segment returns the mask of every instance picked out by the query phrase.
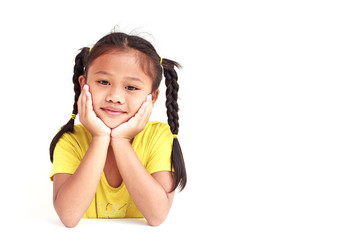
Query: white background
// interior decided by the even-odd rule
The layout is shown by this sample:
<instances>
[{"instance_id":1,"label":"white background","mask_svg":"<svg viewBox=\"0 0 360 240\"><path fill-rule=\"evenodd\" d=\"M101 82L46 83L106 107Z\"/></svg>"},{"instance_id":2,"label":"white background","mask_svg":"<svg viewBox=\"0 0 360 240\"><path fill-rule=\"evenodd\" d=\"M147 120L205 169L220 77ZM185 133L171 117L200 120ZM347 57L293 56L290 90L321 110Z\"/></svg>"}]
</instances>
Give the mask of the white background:
<instances>
[{"instance_id":1,"label":"white background","mask_svg":"<svg viewBox=\"0 0 360 240\"><path fill-rule=\"evenodd\" d=\"M26 235L46 238L73 239L97 237L172 239L213 237L227 239L359 239L360 210L359 173L360 115L359 111L360 9L356 1L176 1L9 1L0 3L0 42L1 164L0 185L1 228L4 236ZM74 230L62 226L52 206L52 184L49 179L51 165L48 154L49 143L56 132L70 118L73 104L72 76L73 60L80 47L92 45L116 25L120 31L139 34L152 42L161 56L178 61L184 66L179 72L180 140L188 169L188 187L177 195L172 209L165 223L159 227L149 227L141 220L82 220ZM163 92L151 119L166 121Z\"/></svg>"}]
</instances>

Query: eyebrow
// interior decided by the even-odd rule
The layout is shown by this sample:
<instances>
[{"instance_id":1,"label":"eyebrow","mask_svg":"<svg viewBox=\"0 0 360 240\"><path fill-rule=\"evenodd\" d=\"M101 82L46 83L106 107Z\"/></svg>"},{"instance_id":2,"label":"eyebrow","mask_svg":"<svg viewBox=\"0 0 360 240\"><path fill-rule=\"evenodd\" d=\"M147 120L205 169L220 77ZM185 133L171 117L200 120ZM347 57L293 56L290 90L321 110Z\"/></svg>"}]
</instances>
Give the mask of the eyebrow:
<instances>
[{"instance_id":1,"label":"eyebrow","mask_svg":"<svg viewBox=\"0 0 360 240\"><path fill-rule=\"evenodd\" d=\"M145 83L140 79L135 77L127 76L124 78L135 81L140 81L138 82Z\"/></svg>"},{"instance_id":2,"label":"eyebrow","mask_svg":"<svg viewBox=\"0 0 360 240\"><path fill-rule=\"evenodd\" d=\"M142 80L136 77L128 76L125 77L125 78L130 80L137 81L144 83ZM96 74L94 75L100 74L105 75L112 76L114 75L110 73L105 71L99 71L93 74Z\"/></svg>"},{"instance_id":3,"label":"eyebrow","mask_svg":"<svg viewBox=\"0 0 360 240\"><path fill-rule=\"evenodd\" d=\"M93 74L100 74L105 75L114 76L110 73L105 71L99 71Z\"/></svg>"}]
</instances>

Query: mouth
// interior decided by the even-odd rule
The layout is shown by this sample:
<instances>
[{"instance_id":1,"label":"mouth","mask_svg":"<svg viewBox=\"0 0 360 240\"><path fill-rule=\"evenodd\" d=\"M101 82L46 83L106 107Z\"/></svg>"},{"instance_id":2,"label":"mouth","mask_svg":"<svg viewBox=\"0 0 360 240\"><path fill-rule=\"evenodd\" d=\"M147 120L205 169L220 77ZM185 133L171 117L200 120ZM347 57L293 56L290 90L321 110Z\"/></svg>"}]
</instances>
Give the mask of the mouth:
<instances>
[{"instance_id":1,"label":"mouth","mask_svg":"<svg viewBox=\"0 0 360 240\"><path fill-rule=\"evenodd\" d=\"M109 115L114 116L118 116L124 114L125 112L120 109L111 107L104 107L106 108L101 108L101 110L102 110L108 114Z\"/></svg>"}]
</instances>

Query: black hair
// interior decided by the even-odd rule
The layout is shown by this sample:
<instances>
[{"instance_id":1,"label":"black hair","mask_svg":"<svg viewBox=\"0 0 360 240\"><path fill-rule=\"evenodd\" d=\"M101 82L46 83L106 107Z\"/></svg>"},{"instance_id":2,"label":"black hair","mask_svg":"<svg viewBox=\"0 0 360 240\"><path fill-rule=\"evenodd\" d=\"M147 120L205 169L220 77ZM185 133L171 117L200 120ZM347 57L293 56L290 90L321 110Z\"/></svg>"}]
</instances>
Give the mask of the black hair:
<instances>
[{"instance_id":1,"label":"black hair","mask_svg":"<svg viewBox=\"0 0 360 240\"><path fill-rule=\"evenodd\" d=\"M74 89L75 94L72 114L78 114L77 103L81 90L79 79L80 76L86 76L88 68L96 58L106 53L113 51L120 51L137 50L139 62L141 67L153 80L152 92L156 90L160 87L163 72L165 78L166 92L166 103L168 122L171 131L174 135L178 134L179 129L178 102L177 104L179 86L177 73L174 67L181 68L180 64L169 59L164 58L160 58L152 44L146 40L140 37L119 32L114 32L105 36L98 41L91 50L87 47L82 48L75 59L73 79ZM178 187L183 190L187 181L186 169L182 152L178 138L174 138L173 142L171 158L171 166L174 170L174 184L172 190L173 191ZM50 159L53 163L53 155L55 147L58 141L65 132L74 132L74 121L73 116L60 130L55 136L51 142L50 147Z\"/></svg>"}]
</instances>

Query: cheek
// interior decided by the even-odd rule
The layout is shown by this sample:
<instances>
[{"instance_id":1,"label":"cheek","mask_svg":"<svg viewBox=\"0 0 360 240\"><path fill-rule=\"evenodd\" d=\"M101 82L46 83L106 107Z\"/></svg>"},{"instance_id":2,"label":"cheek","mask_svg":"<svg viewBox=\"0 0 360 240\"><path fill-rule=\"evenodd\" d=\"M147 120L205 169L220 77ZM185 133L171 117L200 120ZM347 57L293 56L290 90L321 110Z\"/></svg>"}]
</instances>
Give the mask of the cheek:
<instances>
[{"instance_id":1,"label":"cheek","mask_svg":"<svg viewBox=\"0 0 360 240\"><path fill-rule=\"evenodd\" d=\"M92 99L92 103L94 110L98 107L99 107L101 102L102 102L103 97L103 93L102 95L101 91L96 91L96 89L91 90L90 88L91 97Z\"/></svg>"},{"instance_id":2,"label":"cheek","mask_svg":"<svg viewBox=\"0 0 360 240\"><path fill-rule=\"evenodd\" d=\"M146 98L147 97L139 96L141 97L131 98L128 100L129 111L130 110L132 114L135 114L139 109L145 100L142 100Z\"/></svg>"}]
</instances>

